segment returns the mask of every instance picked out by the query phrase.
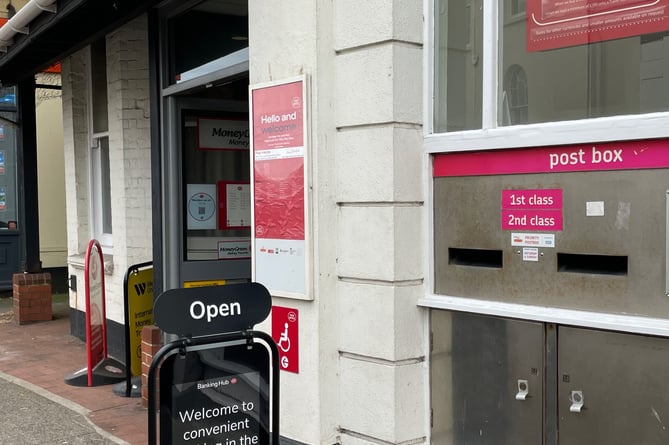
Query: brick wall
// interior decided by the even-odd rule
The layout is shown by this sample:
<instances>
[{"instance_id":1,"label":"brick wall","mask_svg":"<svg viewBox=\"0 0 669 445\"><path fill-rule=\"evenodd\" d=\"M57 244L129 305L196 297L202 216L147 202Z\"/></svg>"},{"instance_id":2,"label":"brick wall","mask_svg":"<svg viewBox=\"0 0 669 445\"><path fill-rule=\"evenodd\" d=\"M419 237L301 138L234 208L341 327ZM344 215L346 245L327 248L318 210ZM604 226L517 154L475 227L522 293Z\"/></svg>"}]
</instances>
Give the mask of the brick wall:
<instances>
[{"instance_id":1,"label":"brick wall","mask_svg":"<svg viewBox=\"0 0 669 445\"><path fill-rule=\"evenodd\" d=\"M141 384L142 405L148 408L148 399L149 395L148 390L148 374L154 356L163 345L162 340L162 334L159 328L155 326L143 326L141 334L142 367ZM158 380L156 380L156 389L158 388L159 384ZM156 401L159 401L158 397L156 397Z\"/></svg>"},{"instance_id":2,"label":"brick wall","mask_svg":"<svg viewBox=\"0 0 669 445\"><path fill-rule=\"evenodd\" d=\"M31 274L25 273L13 274L13 302L14 322L18 324L23 324L40 321L50 321L52 318L52 299L51 276L49 273L37 273Z\"/></svg>"},{"instance_id":3,"label":"brick wall","mask_svg":"<svg viewBox=\"0 0 669 445\"><path fill-rule=\"evenodd\" d=\"M148 23L145 14L116 29L106 36L110 154L110 176L112 208L112 237L113 251L104 246L105 262L113 265L113 269L106 270L106 313L110 320L123 324L123 279L129 266L151 260L152 254L151 171L151 157L148 49ZM88 241L95 236L90 226L89 153L90 148L88 96L88 49L84 48L63 59L63 117L67 205L68 273L76 275L79 282L83 283L83 257ZM71 304L83 312L84 308L81 290L79 297L71 294Z\"/></svg>"}]
</instances>

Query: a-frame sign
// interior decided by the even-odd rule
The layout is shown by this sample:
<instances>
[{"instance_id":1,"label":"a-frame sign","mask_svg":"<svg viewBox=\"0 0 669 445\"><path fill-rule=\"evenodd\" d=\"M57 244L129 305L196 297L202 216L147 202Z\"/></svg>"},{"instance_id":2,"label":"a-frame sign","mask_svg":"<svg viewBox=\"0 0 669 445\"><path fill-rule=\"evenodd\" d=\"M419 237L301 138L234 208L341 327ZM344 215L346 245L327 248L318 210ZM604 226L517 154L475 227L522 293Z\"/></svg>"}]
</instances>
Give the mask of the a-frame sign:
<instances>
[{"instance_id":1,"label":"a-frame sign","mask_svg":"<svg viewBox=\"0 0 669 445\"><path fill-rule=\"evenodd\" d=\"M263 332L252 330L254 325L266 319L271 310L271 296L265 287L257 283L231 285L167 290L158 297L154 306L154 323L167 333L178 335L178 339L165 345L154 357L148 376L149 410L149 445L157 445L158 428L156 422L158 407L156 385L158 376L160 383L160 445L206 443L232 445L279 445L279 377L278 350L271 336Z\"/></svg>"}]
</instances>

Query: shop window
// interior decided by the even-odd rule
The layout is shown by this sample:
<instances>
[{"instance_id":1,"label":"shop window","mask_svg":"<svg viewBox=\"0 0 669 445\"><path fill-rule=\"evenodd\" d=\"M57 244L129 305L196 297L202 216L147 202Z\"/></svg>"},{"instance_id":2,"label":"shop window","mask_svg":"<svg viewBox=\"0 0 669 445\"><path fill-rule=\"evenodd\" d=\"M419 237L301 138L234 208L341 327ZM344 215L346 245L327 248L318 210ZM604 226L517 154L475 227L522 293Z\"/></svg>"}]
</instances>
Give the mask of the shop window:
<instances>
[{"instance_id":1,"label":"shop window","mask_svg":"<svg viewBox=\"0 0 669 445\"><path fill-rule=\"evenodd\" d=\"M669 110L669 94L665 93L669 79L669 14L662 8L641 5L637 2L563 2L555 0L503 0L498 3L490 0L435 0L433 132L440 133L492 128L527 123L542 123L639 114ZM510 98L508 74L521 75L514 67L523 67L526 81L526 116L518 119L505 115Z\"/></svg>"},{"instance_id":2,"label":"shop window","mask_svg":"<svg viewBox=\"0 0 669 445\"><path fill-rule=\"evenodd\" d=\"M524 0L511 0L509 1L510 5L510 15L513 16L524 14L525 10L526 1Z\"/></svg>"},{"instance_id":3,"label":"shop window","mask_svg":"<svg viewBox=\"0 0 669 445\"><path fill-rule=\"evenodd\" d=\"M17 122L16 87L1 87L0 92L0 233L5 230L17 230L21 224L19 220L18 192L17 181L20 167L17 146L17 132L19 128ZM1 257L6 250L2 250Z\"/></svg>"},{"instance_id":4,"label":"shop window","mask_svg":"<svg viewBox=\"0 0 669 445\"><path fill-rule=\"evenodd\" d=\"M101 39L93 43L90 47L90 94L89 103L91 129L90 172L90 194L92 229L92 236L105 246L112 246L111 183L110 176L110 167L108 121L108 114L106 44L105 40Z\"/></svg>"},{"instance_id":5,"label":"shop window","mask_svg":"<svg viewBox=\"0 0 669 445\"><path fill-rule=\"evenodd\" d=\"M482 73L483 62L481 58L483 49L482 0L456 1L437 1L437 8L435 38L435 70L435 91L437 99L435 103L435 132L468 130L482 128Z\"/></svg>"},{"instance_id":6,"label":"shop window","mask_svg":"<svg viewBox=\"0 0 669 445\"><path fill-rule=\"evenodd\" d=\"M527 77L523 68L517 65L513 65L507 71L504 77L504 87L502 100L503 108L503 121L504 125L523 124L528 123L528 102Z\"/></svg>"}]
</instances>

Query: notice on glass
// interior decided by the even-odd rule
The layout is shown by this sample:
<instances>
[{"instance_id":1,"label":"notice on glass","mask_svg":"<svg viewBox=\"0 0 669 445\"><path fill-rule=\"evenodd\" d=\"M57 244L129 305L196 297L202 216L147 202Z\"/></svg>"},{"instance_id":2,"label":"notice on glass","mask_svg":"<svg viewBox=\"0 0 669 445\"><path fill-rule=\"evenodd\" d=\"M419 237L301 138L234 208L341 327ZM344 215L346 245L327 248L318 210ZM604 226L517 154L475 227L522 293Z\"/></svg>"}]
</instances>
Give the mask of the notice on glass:
<instances>
[{"instance_id":1,"label":"notice on glass","mask_svg":"<svg viewBox=\"0 0 669 445\"><path fill-rule=\"evenodd\" d=\"M220 181L217 186L219 201L218 205L219 209L218 214L218 228L223 230L234 228L247 228L251 226L251 210L250 183L244 183Z\"/></svg>"},{"instance_id":2,"label":"notice on glass","mask_svg":"<svg viewBox=\"0 0 669 445\"><path fill-rule=\"evenodd\" d=\"M204 150L248 150L250 143L250 134L247 120L237 120L210 118L197 118L198 141L197 149Z\"/></svg>"},{"instance_id":3,"label":"notice on glass","mask_svg":"<svg viewBox=\"0 0 669 445\"><path fill-rule=\"evenodd\" d=\"M217 220L216 216L217 212L216 195L216 184L187 184L187 210L188 230L201 229L216 229Z\"/></svg>"},{"instance_id":4,"label":"notice on glass","mask_svg":"<svg viewBox=\"0 0 669 445\"><path fill-rule=\"evenodd\" d=\"M527 51L539 51L610 40L665 31L669 29L668 0L528 0L526 4L527 24Z\"/></svg>"},{"instance_id":5,"label":"notice on glass","mask_svg":"<svg viewBox=\"0 0 669 445\"><path fill-rule=\"evenodd\" d=\"M289 296L306 296L306 266L305 247L306 243L305 168L305 155L306 151L305 128L304 79L299 80L277 83L267 86L253 87L251 92L252 106L254 219L253 234L255 241L255 281L262 283L274 293Z\"/></svg>"}]
</instances>

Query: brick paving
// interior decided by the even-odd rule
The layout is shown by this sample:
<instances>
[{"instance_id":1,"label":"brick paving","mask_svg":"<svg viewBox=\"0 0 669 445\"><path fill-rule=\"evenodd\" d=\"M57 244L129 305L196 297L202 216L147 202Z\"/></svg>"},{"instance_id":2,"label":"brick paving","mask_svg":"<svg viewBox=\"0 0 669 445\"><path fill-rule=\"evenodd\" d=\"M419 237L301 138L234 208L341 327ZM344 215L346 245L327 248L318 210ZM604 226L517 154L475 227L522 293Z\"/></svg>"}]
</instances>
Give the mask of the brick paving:
<instances>
[{"instance_id":1,"label":"brick paving","mask_svg":"<svg viewBox=\"0 0 669 445\"><path fill-rule=\"evenodd\" d=\"M142 406L140 398L127 398L116 395L113 391L113 385L93 387L77 387L66 384L64 380L67 375L86 366L86 352L85 343L70 335L70 324L67 310L54 311L53 320L19 325L14 322L12 311L0 313L0 371L30 383L90 410L88 417L99 428L132 445L147 445L147 410Z\"/></svg>"}]
</instances>

